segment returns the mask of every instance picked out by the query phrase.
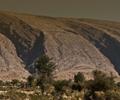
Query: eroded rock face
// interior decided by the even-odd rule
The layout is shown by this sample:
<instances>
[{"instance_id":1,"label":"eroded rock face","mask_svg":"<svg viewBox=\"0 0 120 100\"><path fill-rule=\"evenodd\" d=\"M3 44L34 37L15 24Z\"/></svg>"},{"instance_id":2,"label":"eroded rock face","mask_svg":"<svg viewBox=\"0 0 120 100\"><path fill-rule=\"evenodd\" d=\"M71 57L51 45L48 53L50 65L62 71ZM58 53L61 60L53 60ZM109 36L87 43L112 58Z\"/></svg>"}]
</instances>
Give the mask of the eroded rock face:
<instances>
[{"instance_id":1,"label":"eroded rock face","mask_svg":"<svg viewBox=\"0 0 120 100\"><path fill-rule=\"evenodd\" d=\"M5 49L1 49L0 54L2 55L0 61L1 65L7 66L4 69L9 68L6 63L4 59L8 59L8 61L10 61L12 57L18 59L14 59L11 63L11 65L15 65L13 69L16 70L16 65L23 66L27 65L28 66L32 64L36 58L40 56L45 53L46 54L51 58L53 58L53 62L57 65L55 72L54 70L54 75L56 79L72 79L74 75L78 72L83 72L88 79L92 77L92 71L97 69L102 71L110 75L111 73L115 76L119 77L118 73L120 73L120 61L119 63L120 55L120 23L110 22L106 21L102 21L83 19L56 18L48 17L36 16L26 15L11 13L0 13L0 23L4 25L0 25L0 31L2 35L4 35L0 40L5 37L5 41L12 41L10 42L11 44L10 49L4 47L6 46L2 41L0 46ZM23 60L24 64L24 65L19 63ZM6 52L6 55L3 55L2 52ZM24 72L22 68L21 72ZM2 72L5 73L7 72Z\"/></svg>"},{"instance_id":2,"label":"eroded rock face","mask_svg":"<svg viewBox=\"0 0 120 100\"><path fill-rule=\"evenodd\" d=\"M0 13L0 32L4 35L9 39L10 39L15 46L17 51L18 56L28 65L32 63L30 62L33 62L36 57L41 56L39 55L44 52L43 51L42 49L45 47L42 46L44 37L43 38L43 33L39 30L33 28L29 25L20 19L17 18L17 17L2 13ZM37 51L36 49L37 47Z\"/></svg>"},{"instance_id":3,"label":"eroded rock face","mask_svg":"<svg viewBox=\"0 0 120 100\"><path fill-rule=\"evenodd\" d=\"M0 80L5 80L3 81L8 80L16 79L23 80L27 77L28 77L29 73L24 69L25 67L25 66L21 60L17 55L16 53L16 49L14 45L8 38L4 36L0 33Z\"/></svg>"},{"instance_id":4,"label":"eroded rock face","mask_svg":"<svg viewBox=\"0 0 120 100\"><path fill-rule=\"evenodd\" d=\"M115 70L114 65L110 62L108 58L107 58L93 45L88 41L82 37L83 36L73 34L68 32L60 32L62 33L49 34L49 32L46 36L45 47L47 50L46 54L53 58L55 63L56 63L57 67L56 73L56 77L59 78L63 79L66 78L66 79L70 77L73 78L73 75L80 71L81 72L82 72L87 76L85 77L89 78L91 77L90 73L94 70L101 70L108 74L110 74L112 72L116 77L117 73Z\"/></svg>"}]
</instances>

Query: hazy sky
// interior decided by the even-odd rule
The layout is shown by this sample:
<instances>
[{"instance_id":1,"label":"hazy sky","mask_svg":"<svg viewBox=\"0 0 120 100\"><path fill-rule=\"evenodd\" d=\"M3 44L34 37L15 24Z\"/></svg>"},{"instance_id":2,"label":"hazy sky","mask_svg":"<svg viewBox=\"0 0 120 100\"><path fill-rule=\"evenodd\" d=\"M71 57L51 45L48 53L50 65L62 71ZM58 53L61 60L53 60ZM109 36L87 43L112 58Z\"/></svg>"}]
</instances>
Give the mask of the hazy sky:
<instances>
[{"instance_id":1,"label":"hazy sky","mask_svg":"<svg viewBox=\"0 0 120 100\"><path fill-rule=\"evenodd\" d=\"M88 18L105 19L112 20L116 20L120 21L120 0L0 0L0 10L5 10L19 12L26 13L30 13L40 15L55 16L57 16L62 17L60 16L67 17L71 17Z\"/></svg>"}]
</instances>

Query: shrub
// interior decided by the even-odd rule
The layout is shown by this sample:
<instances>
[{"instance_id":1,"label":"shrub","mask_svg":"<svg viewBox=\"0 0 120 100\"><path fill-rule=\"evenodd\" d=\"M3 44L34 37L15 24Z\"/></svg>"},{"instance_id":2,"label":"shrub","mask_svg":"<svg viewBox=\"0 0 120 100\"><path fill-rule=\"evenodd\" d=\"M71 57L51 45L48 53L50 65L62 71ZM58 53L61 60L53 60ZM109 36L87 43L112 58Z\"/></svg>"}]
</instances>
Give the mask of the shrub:
<instances>
[{"instance_id":1,"label":"shrub","mask_svg":"<svg viewBox=\"0 0 120 100\"><path fill-rule=\"evenodd\" d=\"M9 91L4 95L8 98L8 100L10 99L11 100L25 100L26 98L26 94L19 92L14 91L16 90L11 90Z\"/></svg>"},{"instance_id":2,"label":"shrub","mask_svg":"<svg viewBox=\"0 0 120 100\"><path fill-rule=\"evenodd\" d=\"M89 89L90 87L92 91L105 91L111 89L113 89L115 85L114 78L112 77L105 76L107 75L100 71L94 71L93 76L94 74L94 80L90 82L92 83L89 84Z\"/></svg>"},{"instance_id":3,"label":"shrub","mask_svg":"<svg viewBox=\"0 0 120 100\"><path fill-rule=\"evenodd\" d=\"M31 87L35 84L33 84L35 79L33 76L29 76L27 79L27 83L29 87Z\"/></svg>"},{"instance_id":4,"label":"shrub","mask_svg":"<svg viewBox=\"0 0 120 100\"><path fill-rule=\"evenodd\" d=\"M53 100L52 96L50 97L49 97L45 95L34 94L30 94L29 96L29 100Z\"/></svg>"},{"instance_id":5,"label":"shrub","mask_svg":"<svg viewBox=\"0 0 120 100\"><path fill-rule=\"evenodd\" d=\"M120 88L120 82L118 82L117 85L118 88Z\"/></svg>"},{"instance_id":6,"label":"shrub","mask_svg":"<svg viewBox=\"0 0 120 100\"><path fill-rule=\"evenodd\" d=\"M120 100L120 92L116 91L107 91L105 95L106 96L106 100Z\"/></svg>"},{"instance_id":7,"label":"shrub","mask_svg":"<svg viewBox=\"0 0 120 100\"><path fill-rule=\"evenodd\" d=\"M83 83L85 80L85 78L83 74L79 72L74 76L74 82L79 83L77 82Z\"/></svg>"},{"instance_id":8,"label":"shrub","mask_svg":"<svg viewBox=\"0 0 120 100\"><path fill-rule=\"evenodd\" d=\"M4 83L1 79L0 81L0 86L3 86L4 84Z\"/></svg>"},{"instance_id":9,"label":"shrub","mask_svg":"<svg viewBox=\"0 0 120 100\"><path fill-rule=\"evenodd\" d=\"M61 92L62 91L64 87L69 87L69 85L70 81L64 80L57 80L59 81L55 81L54 84L55 89L57 92Z\"/></svg>"},{"instance_id":10,"label":"shrub","mask_svg":"<svg viewBox=\"0 0 120 100\"><path fill-rule=\"evenodd\" d=\"M79 72L74 76L74 82L76 82L72 85L72 89L75 90L81 91L84 87L85 82L85 78L83 74Z\"/></svg>"},{"instance_id":11,"label":"shrub","mask_svg":"<svg viewBox=\"0 0 120 100\"><path fill-rule=\"evenodd\" d=\"M105 93L102 91L96 91L94 94L94 100L105 100Z\"/></svg>"},{"instance_id":12,"label":"shrub","mask_svg":"<svg viewBox=\"0 0 120 100\"><path fill-rule=\"evenodd\" d=\"M29 100L39 100L41 97L41 95L35 94L30 94L29 96Z\"/></svg>"},{"instance_id":13,"label":"shrub","mask_svg":"<svg viewBox=\"0 0 120 100\"><path fill-rule=\"evenodd\" d=\"M7 98L5 95L1 94L0 95L0 100L6 100Z\"/></svg>"},{"instance_id":14,"label":"shrub","mask_svg":"<svg viewBox=\"0 0 120 100\"><path fill-rule=\"evenodd\" d=\"M72 86L73 91L74 90L81 91L83 89L83 85L82 85L78 83L74 83Z\"/></svg>"},{"instance_id":15,"label":"shrub","mask_svg":"<svg viewBox=\"0 0 120 100\"><path fill-rule=\"evenodd\" d=\"M19 85L20 83L18 80L14 79L11 81L11 83L14 87L15 86Z\"/></svg>"}]
</instances>

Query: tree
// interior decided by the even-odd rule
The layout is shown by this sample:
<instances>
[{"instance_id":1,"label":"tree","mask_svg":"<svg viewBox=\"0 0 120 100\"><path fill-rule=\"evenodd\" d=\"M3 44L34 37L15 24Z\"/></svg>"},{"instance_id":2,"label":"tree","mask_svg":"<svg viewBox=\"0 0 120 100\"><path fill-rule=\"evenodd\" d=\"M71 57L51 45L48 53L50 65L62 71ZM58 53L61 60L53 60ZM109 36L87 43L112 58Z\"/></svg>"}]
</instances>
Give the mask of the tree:
<instances>
[{"instance_id":1,"label":"tree","mask_svg":"<svg viewBox=\"0 0 120 100\"><path fill-rule=\"evenodd\" d=\"M53 78L53 75L52 74L55 68L55 65L52 61L51 63L51 59L46 55L44 55L39 58L38 59L35 63L34 65L37 70L39 75L42 77L44 76L45 79L46 77L49 78Z\"/></svg>"},{"instance_id":2,"label":"tree","mask_svg":"<svg viewBox=\"0 0 120 100\"><path fill-rule=\"evenodd\" d=\"M94 80L90 82L92 83L90 85L89 83L89 87L93 92L96 91L106 91L114 88L115 84L114 79L115 78L107 76L106 74L100 71L95 70L93 73L94 77Z\"/></svg>"},{"instance_id":3,"label":"tree","mask_svg":"<svg viewBox=\"0 0 120 100\"><path fill-rule=\"evenodd\" d=\"M74 77L74 82L76 82L72 85L72 89L75 90L81 91L84 87L85 82L85 78L83 74L80 72L78 72Z\"/></svg>"},{"instance_id":4,"label":"tree","mask_svg":"<svg viewBox=\"0 0 120 100\"><path fill-rule=\"evenodd\" d=\"M46 55L42 55L44 56L39 57L35 63L34 64L34 65L37 70L37 75L35 76L37 81L36 80L37 84L36 85L41 87L43 93L44 91L46 83L47 84L51 84L53 80L53 72L55 68L55 64L51 61L53 59L51 59Z\"/></svg>"},{"instance_id":5,"label":"tree","mask_svg":"<svg viewBox=\"0 0 120 100\"><path fill-rule=\"evenodd\" d=\"M33 76L29 76L27 79L27 82L30 87L32 87L35 79Z\"/></svg>"},{"instance_id":6,"label":"tree","mask_svg":"<svg viewBox=\"0 0 120 100\"><path fill-rule=\"evenodd\" d=\"M83 74L79 72L74 76L74 82L78 83L79 82L83 83L85 80L85 78Z\"/></svg>"}]
</instances>

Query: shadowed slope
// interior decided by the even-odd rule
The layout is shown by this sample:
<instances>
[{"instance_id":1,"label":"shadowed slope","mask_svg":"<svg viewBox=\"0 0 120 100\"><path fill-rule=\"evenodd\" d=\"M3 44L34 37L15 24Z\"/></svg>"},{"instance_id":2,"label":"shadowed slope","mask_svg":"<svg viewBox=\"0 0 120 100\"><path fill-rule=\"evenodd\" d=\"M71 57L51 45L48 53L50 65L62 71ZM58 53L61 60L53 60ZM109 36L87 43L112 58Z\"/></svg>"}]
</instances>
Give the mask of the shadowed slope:
<instances>
[{"instance_id":1,"label":"shadowed slope","mask_svg":"<svg viewBox=\"0 0 120 100\"><path fill-rule=\"evenodd\" d=\"M2 13L0 13L0 32L9 38L14 44L17 50L18 56L23 60L25 64L29 65L30 64L38 57L45 52L43 50L44 48L43 44L44 40L44 36L42 32L38 30L33 28L29 25L25 23L21 20L14 16L12 16Z\"/></svg>"}]
</instances>

